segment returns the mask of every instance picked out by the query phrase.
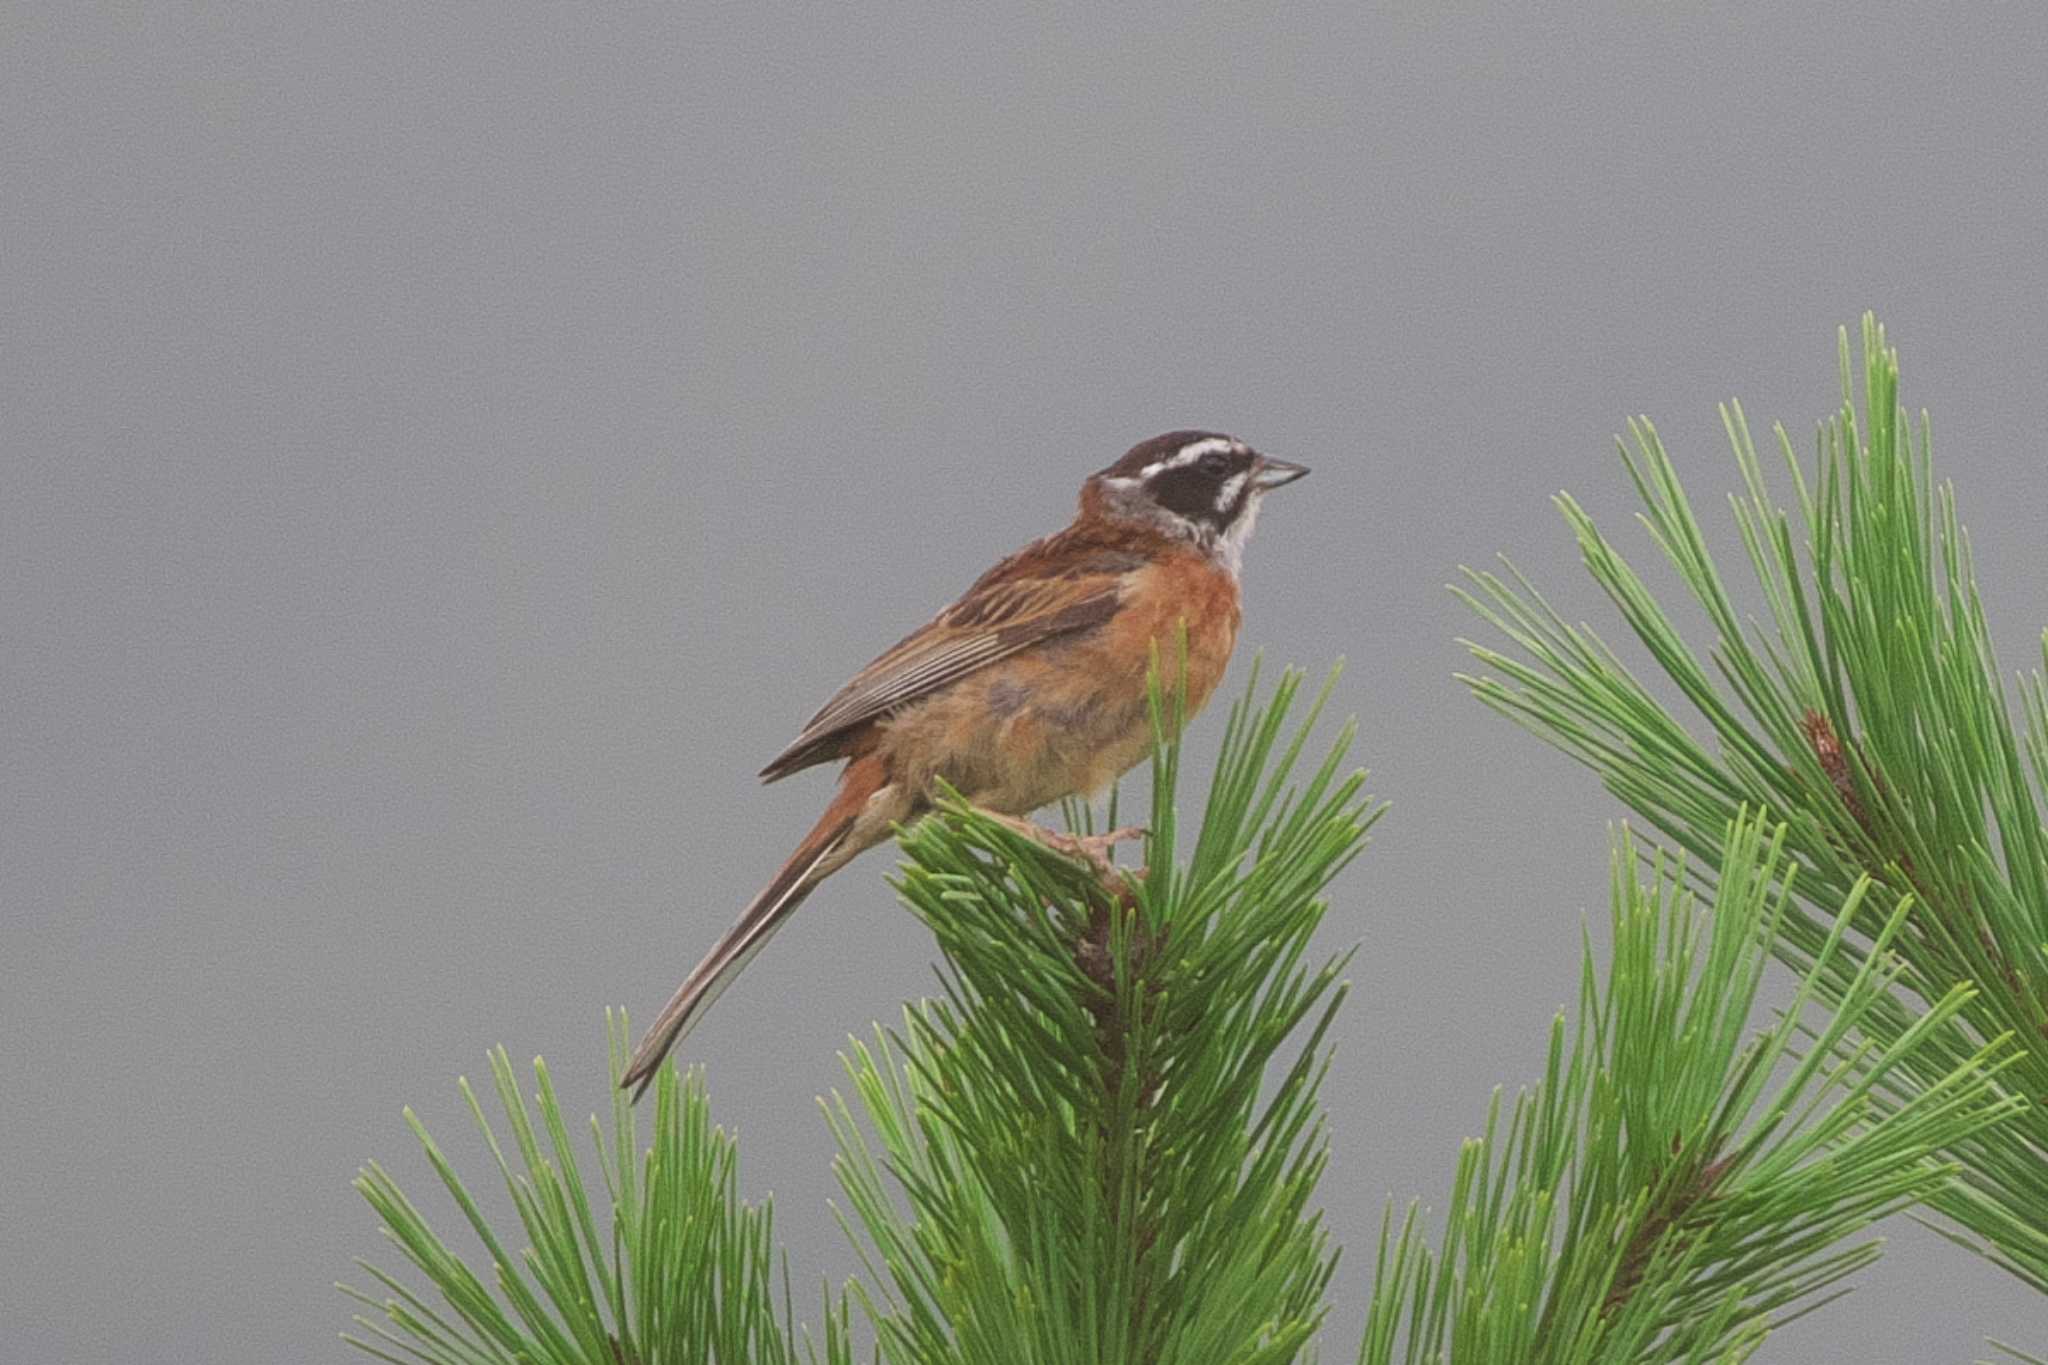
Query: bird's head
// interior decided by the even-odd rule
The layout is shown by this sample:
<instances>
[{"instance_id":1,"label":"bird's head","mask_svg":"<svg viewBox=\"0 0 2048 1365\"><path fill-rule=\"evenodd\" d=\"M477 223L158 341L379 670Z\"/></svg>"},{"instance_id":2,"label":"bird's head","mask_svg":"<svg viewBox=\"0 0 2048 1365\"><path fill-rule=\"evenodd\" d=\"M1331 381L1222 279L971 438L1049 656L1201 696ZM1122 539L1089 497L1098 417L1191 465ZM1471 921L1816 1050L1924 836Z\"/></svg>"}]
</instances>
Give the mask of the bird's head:
<instances>
[{"instance_id":1,"label":"bird's head","mask_svg":"<svg viewBox=\"0 0 2048 1365\"><path fill-rule=\"evenodd\" d=\"M1194 543L1236 572L1264 494L1307 475L1307 467L1261 455L1244 442L1220 433L1183 429L1140 442L1114 464L1090 477L1083 491L1083 510L1114 519L1134 522Z\"/></svg>"}]
</instances>

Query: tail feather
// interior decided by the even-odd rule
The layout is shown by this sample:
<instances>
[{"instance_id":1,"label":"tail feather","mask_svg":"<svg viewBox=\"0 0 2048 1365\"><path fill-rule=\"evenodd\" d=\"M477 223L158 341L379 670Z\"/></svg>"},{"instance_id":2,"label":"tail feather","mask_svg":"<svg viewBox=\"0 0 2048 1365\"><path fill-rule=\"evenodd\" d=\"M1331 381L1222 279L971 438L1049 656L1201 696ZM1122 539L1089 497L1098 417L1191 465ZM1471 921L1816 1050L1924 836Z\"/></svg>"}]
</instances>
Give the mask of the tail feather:
<instances>
[{"instance_id":1,"label":"tail feather","mask_svg":"<svg viewBox=\"0 0 2048 1365\"><path fill-rule=\"evenodd\" d=\"M658 1074L662 1063L794 910L838 863L823 866L842 849L867 798L879 785L879 775L849 769L838 795L815 828L743 912L738 920L694 967L639 1043L621 1079L621 1088L633 1088L636 1103Z\"/></svg>"},{"instance_id":2,"label":"tail feather","mask_svg":"<svg viewBox=\"0 0 2048 1365\"><path fill-rule=\"evenodd\" d=\"M817 884L811 873L832 850L836 840L804 862L793 859L749 905L740 918L693 969L644 1036L622 1078L621 1087L633 1087L636 1102L657 1075L663 1061Z\"/></svg>"}]
</instances>

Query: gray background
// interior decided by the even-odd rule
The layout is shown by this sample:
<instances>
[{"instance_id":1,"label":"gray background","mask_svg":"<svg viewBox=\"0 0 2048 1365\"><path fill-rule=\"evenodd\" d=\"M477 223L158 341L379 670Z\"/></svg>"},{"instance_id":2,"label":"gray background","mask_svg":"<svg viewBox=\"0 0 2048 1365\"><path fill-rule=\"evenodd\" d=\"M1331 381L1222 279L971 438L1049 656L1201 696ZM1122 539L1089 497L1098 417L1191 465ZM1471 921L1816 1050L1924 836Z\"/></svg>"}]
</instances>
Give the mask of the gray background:
<instances>
[{"instance_id":1,"label":"gray background","mask_svg":"<svg viewBox=\"0 0 2048 1365\"><path fill-rule=\"evenodd\" d=\"M736 3L648 7L8 6L1 54L0 498L0 1163L0 1356L16 1361L337 1359L351 1254L386 1255L348 1180L373 1155L431 1194L398 1109L410 1101L482 1179L454 1082L495 1041L553 1060L576 1113L599 1106L603 1005L650 1013L816 814L825 778L758 789L750 776L843 677L1014 545L1063 522L1080 477L1161 428L1218 425L1317 471L1270 506L1247 562L1248 641L1279 661L1351 660L1338 696L1393 813L1337 891L1325 946L1363 941L1329 1090L1336 1152L1322 1195L1346 1245L1326 1358L1351 1357L1382 1200L1440 1199L1492 1086L1534 1076L1550 1014L1574 993L1579 913L1603 905L1609 803L1582 772L1478 708L1450 679L1472 625L1442 587L1457 565L1511 549L1571 612L1608 624L1545 497L1568 486L1639 550L1608 438L1629 411L1654 413L1709 508L1733 481L1713 404L1731 394L1804 435L1834 401L1834 328L1877 306L1905 349L1909 402L1933 407L2009 665L2029 663L2043 618L2041 395L2044 21L2033 7L1785 19L1675 7L1318 7L1008 13ZM828 1143L813 1098L839 1082L839 1042L930 984L927 942L891 904L875 854L819 895L692 1039L722 1118L743 1132L745 1189L775 1196L805 1302L855 1264L828 1214ZM1856 1295L1774 1341L1764 1360L1960 1361L1987 1335L2048 1344L2043 1301L1966 1254L1906 1225Z\"/></svg>"}]
</instances>

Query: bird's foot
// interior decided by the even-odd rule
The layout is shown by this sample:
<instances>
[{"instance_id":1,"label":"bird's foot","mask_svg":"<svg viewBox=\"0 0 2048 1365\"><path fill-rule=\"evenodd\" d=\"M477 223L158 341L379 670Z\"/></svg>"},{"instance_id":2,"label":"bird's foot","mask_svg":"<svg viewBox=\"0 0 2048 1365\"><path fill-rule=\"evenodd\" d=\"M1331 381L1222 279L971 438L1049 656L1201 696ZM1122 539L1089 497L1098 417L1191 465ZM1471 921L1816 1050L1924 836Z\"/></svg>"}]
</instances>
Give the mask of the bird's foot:
<instances>
[{"instance_id":1,"label":"bird's foot","mask_svg":"<svg viewBox=\"0 0 2048 1365\"><path fill-rule=\"evenodd\" d=\"M1115 864L1111 855L1115 845L1144 837L1148 831L1143 826L1126 826L1097 835L1078 836L1052 830L1020 818L984 811L990 817L1021 835L1057 853L1092 866L1106 885L1115 888L1129 875Z\"/></svg>"}]
</instances>

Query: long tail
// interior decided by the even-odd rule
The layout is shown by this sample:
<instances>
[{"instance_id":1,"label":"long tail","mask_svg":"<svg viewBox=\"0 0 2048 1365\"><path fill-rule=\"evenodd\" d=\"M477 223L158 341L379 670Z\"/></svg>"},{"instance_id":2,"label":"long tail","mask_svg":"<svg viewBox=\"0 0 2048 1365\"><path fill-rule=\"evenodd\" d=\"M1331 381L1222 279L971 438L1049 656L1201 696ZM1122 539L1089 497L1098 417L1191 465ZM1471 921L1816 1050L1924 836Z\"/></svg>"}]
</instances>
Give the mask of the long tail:
<instances>
[{"instance_id":1,"label":"long tail","mask_svg":"<svg viewBox=\"0 0 2048 1365\"><path fill-rule=\"evenodd\" d=\"M855 851L843 847L869 797L884 783L881 762L869 757L849 765L837 794L817 824L737 920L688 975L638 1045L619 1084L633 1089L636 1102L656 1077L663 1062L787 918L829 873Z\"/></svg>"}]
</instances>

